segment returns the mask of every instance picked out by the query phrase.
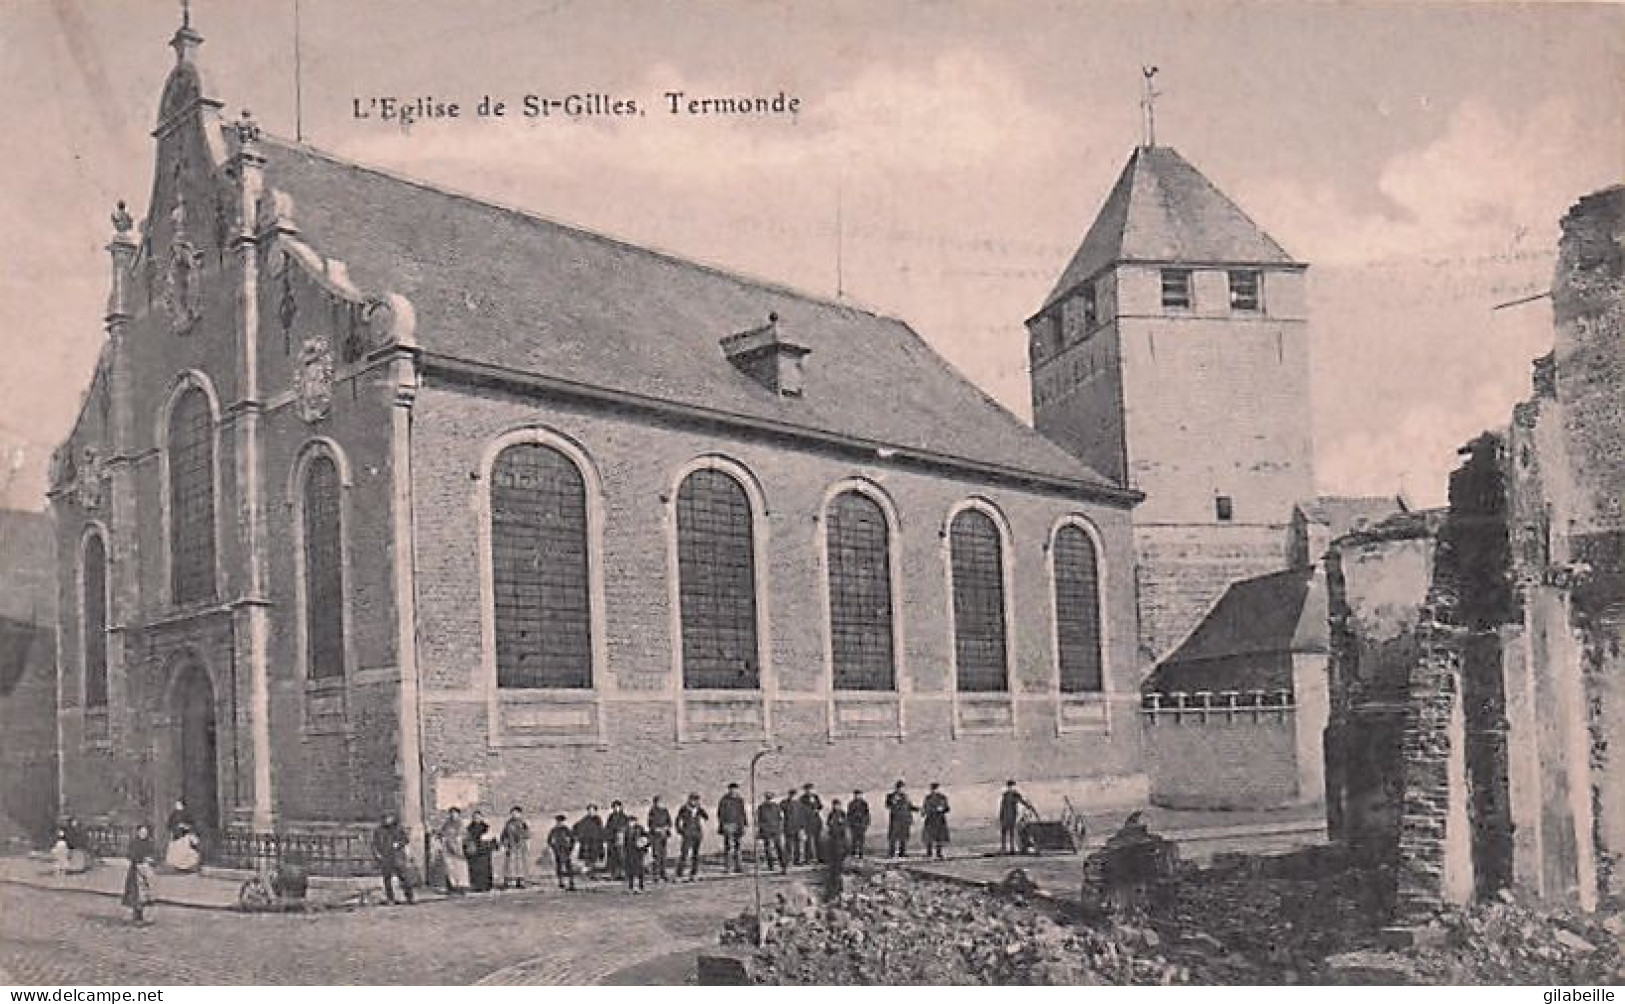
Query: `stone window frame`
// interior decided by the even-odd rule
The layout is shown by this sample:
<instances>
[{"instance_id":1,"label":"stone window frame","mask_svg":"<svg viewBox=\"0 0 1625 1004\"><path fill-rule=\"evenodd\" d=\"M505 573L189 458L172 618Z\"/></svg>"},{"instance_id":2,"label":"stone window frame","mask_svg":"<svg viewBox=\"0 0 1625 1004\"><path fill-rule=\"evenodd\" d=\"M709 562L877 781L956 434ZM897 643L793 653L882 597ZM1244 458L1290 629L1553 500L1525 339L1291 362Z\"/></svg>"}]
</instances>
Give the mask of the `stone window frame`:
<instances>
[{"instance_id":1,"label":"stone window frame","mask_svg":"<svg viewBox=\"0 0 1625 1004\"><path fill-rule=\"evenodd\" d=\"M76 624L80 673L78 683L79 704L84 726L83 739L88 745L106 748L110 743L109 725L112 681L108 638L111 632L113 591L112 560L107 527L99 521L91 520L86 523L79 538L75 568ZM91 635L87 614L87 553L92 540L100 546L102 558L102 703L93 707L90 702L90 668L88 654Z\"/></svg>"},{"instance_id":2,"label":"stone window frame","mask_svg":"<svg viewBox=\"0 0 1625 1004\"><path fill-rule=\"evenodd\" d=\"M224 556L221 544L221 409L218 394L210 378L201 370L189 369L181 372L173 380L156 417L155 441L158 445L159 469L159 504L163 554L161 586L164 605L169 608L201 609L218 603L224 576ZM195 390L202 392L208 404L211 422L211 451L213 514L212 528L214 547L213 596L179 603L174 596L174 561L172 527L174 516L171 510L171 446L169 439L173 411L184 395Z\"/></svg>"},{"instance_id":3,"label":"stone window frame","mask_svg":"<svg viewBox=\"0 0 1625 1004\"><path fill-rule=\"evenodd\" d=\"M1056 731L1058 735L1074 732L1110 732L1110 686L1109 655L1111 651L1112 625L1109 615L1110 573L1103 537L1094 521L1082 513L1069 513L1058 518L1052 525L1044 547L1050 607L1052 670L1051 685L1056 698ZM1096 643L1099 652L1100 688L1093 691L1067 691L1062 688L1059 586L1056 564L1057 542L1062 531L1069 528L1078 529L1086 535L1094 549L1097 638Z\"/></svg>"},{"instance_id":4,"label":"stone window frame","mask_svg":"<svg viewBox=\"0 0 1625 1004\"><path fill-rule=\"evenodd\" d=\"M1263 269L1255 268L1232 268L1226 270L1226 276L1228 307L1231 312L1256 315L1265 313L1264 286L1265 282ZM1238 292L1237 277L1246 276L1251 278L1252 287L1250 302L1238 303Z\"/></svg>"},{"instance_id":5,"label":"stone window frame","mask_svg":"<svg viewBox=\"0 0 1625 1004\"><path fill-rule=\"evenodd\" d=\"M487 707L489 747L493 747L607 745L606 705L614 688L608 660L604 559L605 490L602 475L583 444L554 428L530 423L497 435L486 443L476 471L473 506L476 514L480 601L481 652L480 681ZM529 443L556 450L574 463L582 478L586 501L586 518L591 688L503 688L498 686L493 549L493 517L490 485L496 461L508 447Z\"/></svg>"},{"instance_id":6,"label":"stone window frame","mask_svg":"<svg viewBox=\"0 0 1625 1004\"><path fill-rule=\"evenodd\" d=\"M338 442L328 437L314 437L302 444L290 468L286 490L292 536L294 571L294 667L305 696L305 726L312 731L342 731L348 726L347 685L358 668L352 607L355 587L351 546L353 472L346 453ZM312 675L309 661L308 578L306 530L306 492L310 467L318 457L332 461L338 478L339 555L343 672L319 677Z\"/></svg>"},{"instance_id":7,"label":"stone window frame","mask_svg":"<svg viewBox=\"0 0 1625 1004\"><path fill-rule=\"evenodd\" d=\"M771 535L769 522L771 511L761 482L743 462L720 453L705 453L677 467L662 498L667 548L667 577L670 618L671 671L668 678L668 694L676 713L676 741L769 741L773 734L773 704L777 696L777 680L771 656L773 631L770 598L769 562ZM697 470L715 470L731 475L743 488L751 508L758 670L757 689L702 690L685 688L677 507L680 486Z\"/></svg>"},{"instance_id":8,"label":"stone window frame","mask_svg":"<svg viewBox=\"0 0 1625 1004\"><path fill-rule=\"evenodd\" d=\"M985 734L1014 735L1016 731L1013 677L1017 663L1017 636L1014 604L1015 564L1015 541L1007 517L995 503L983 496L971 496L956 502L948 511L939 530L946 588L946 621L950 673L949 684L952 701L952 735ZM958 516L969 510L975 510L990 518L996 529L1000 546L1005 678L1005 689L1000 691L963 691L959 685L958 626L956 620L952 536L952 527Z\"/></svg>"},{"instance_id":9,"label":"stone window frame","mask_svg":"<svg viewBox=\"0 0 1625 1004\"><path fill-rule=\"evenodd\" d=\"M906 730L904 696L909 687L906 666L902 563L902 523L895 503L883 486L861 476L838 480L826 488L816 515L815 552L822 611L821 632L824 656L827 727L830 738L880 736L903 738ZM878 506L886 523L891 639L892 687L887 690L849 690L836 688L833 625L833 601L828 554L829 513L836 499L847 493L858 494Z\"/></svg>"},{"instance_id":10,"label":"stone window frame","mask_svg":"<svg viewBox=\"0 0 1625 1004\"><path fill-rule=\"evenodd\" d=\"M1196 309L1195 284L1195 271L1188 267L1164 267L1159 270L1160 305L1164 311L1175 313L1189 313ZM1179 281L1171 285L1170 279Z\"/></svg>"}]
</instances>

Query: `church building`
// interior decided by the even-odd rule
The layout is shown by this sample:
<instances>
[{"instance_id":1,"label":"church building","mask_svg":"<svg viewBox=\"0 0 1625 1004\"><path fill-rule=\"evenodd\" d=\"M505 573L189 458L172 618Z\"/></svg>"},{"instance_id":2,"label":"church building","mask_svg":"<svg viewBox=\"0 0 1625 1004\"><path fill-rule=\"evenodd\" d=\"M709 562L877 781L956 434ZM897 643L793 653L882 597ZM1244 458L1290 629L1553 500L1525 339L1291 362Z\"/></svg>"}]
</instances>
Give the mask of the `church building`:
<instances>
[{"instance_id":1,"label":"church building","mask_svg":"<svg viewBox=\"0 0 1625 1004\"><path fill-rule=\"evenodd\" d=\"M1202 481L1159 501L1139 532L1171 553L1187 531L1273 526L1308 474L1302 427L1282 418L1276 466L1267 469L1238 408L1223 430L1178 430L1157 411L1166 396L1248 392L1203 386L1203 360L1241 351L1295 388L1302 375L1300 268L1249 226L1196 249L1208 267L1158 270L1177 234L1092 235L1033 329L1042 435L988 399L902 322L392 175L264 134L249 115L224 115L197 62L200 35L187 22L171 40L177 58L158 103L153 183L144 221L121 203L112 219L106 339L74 428L56 453L50 494L58 552L62 808L103 825L155 821L180 797L218 847L251 834L355 833L392 810L417 832L452 805L554 813L620 797L633 806L744 782L757 750L766 787L814 782L830 793L941 781L973 819L1012 776L1048 811L1144 800L1137 704L1134 491ZM1119 218L1194 174L1170 150L1142 150L1113 199ZM1063 420L1059 396L1099 383L1130 402L1130 424L1113 423L1104 401ZM1168 445L1162 457L1140 451L1143 436Z\"/></svg>"}]
</instances>

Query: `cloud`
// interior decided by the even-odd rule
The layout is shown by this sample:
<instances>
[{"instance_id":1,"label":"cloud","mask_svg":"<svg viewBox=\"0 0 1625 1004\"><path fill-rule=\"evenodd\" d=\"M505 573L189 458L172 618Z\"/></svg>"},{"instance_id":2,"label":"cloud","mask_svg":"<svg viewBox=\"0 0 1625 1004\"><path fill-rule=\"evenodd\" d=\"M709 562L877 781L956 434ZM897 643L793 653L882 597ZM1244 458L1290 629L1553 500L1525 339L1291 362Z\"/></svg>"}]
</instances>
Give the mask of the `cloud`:
<instances>
[{"instance_id":1,"label":"cloud","mask_svg":"<svg viewBox=\"0 0 1625 1004\"><path fill-rule=\"evenodd\" d=\"M1553 99L1534 106L1526 116L1514 118L1484 101L1468 99L1455 106L1442 132L1426 144L1392 155L1375 176L1375 208L1357 208L1349 192L1325 182L1281 177L1260 180L1242 189L1243 203L1257 207L1260 220L1302 256L1317 263L1338 264L1468 253L1486 255L1550 245L1555 238L1556 224L1569 203L1579 195L1617 180L1623 174L1618 144L1606 139L1598 124L1582 122L1570 100Z\"/></svg>"}]
</instances>

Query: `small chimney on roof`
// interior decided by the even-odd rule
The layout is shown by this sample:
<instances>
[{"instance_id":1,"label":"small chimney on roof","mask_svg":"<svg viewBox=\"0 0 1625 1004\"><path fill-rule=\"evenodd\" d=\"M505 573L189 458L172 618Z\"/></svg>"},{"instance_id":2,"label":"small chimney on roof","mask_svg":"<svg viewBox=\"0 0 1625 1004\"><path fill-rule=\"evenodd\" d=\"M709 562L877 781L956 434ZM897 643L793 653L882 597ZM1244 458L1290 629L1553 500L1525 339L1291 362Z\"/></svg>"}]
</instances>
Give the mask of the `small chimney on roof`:
<instances>
[{"instance_id":1,"label":"small chimney on roof","mask_svg":"<svg viewBox=\"0 0 1625 1004\"><path fill-rule=\"evenodd\" d=\"M770 313L766 325L722 338L720 344L725 355L732 365L773 392L784 396L799 397L803 390L803 359L811 350L807 347L790 341L780 329L780 320L777 313Z\"/></svg>"}]
</instances>

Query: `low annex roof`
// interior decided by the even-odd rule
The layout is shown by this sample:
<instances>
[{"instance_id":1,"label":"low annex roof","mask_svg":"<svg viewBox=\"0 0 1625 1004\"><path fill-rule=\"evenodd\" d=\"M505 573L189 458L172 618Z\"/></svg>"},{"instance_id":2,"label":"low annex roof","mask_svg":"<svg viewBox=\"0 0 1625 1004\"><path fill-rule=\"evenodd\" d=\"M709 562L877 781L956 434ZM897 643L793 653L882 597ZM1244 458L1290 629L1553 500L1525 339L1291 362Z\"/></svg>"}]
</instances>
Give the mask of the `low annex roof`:
<instances>
[{"instance_id":1,"label":"low annex roof","mask_svg":"<svg viewBox=\"0 0 1625 1004\"><path fill-rule=\"evenodd\" d=\"M1164 146L1140 146L1132 154L1077 251L1045 301L1041 313L1108 266L1121 262L1216 264L1299 265L1293 258L1237 205L1173 148Z\"/></svg>"},{"instance_id":2,"label":"low annex roof","mask_svg":"<svg viewBox=\"0 0 1625 1004\"><path fill-rule=\"evenodd\" d=\"M307 146L265 136L266 182L291 196L299 232L320 254L345 260L351 277L364 288L400 293L413 303L418 341L426 353L764 422L989 465L1083 488L1115 486L983 393L899 320L811 296L346 161ZM776 393L729 363L718 340L762 325L772 315L807 348L803 391L794 398Z\"/></svg>"},{"instance_id":3,"label":"low annex roof","mask_svg":"<svg viewBox=\"0 0 1625 1004\"><path fill-rule=\"evenodd\" d=\"M1312 566L1276 572L1232 583L1186 640L1154 669L1142 686L1142 691L1238 691L1291 689L1290 659L1267 658L1328 651L1328 619L1324 580Z\"/></svg>"}]
</instances>

